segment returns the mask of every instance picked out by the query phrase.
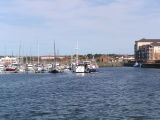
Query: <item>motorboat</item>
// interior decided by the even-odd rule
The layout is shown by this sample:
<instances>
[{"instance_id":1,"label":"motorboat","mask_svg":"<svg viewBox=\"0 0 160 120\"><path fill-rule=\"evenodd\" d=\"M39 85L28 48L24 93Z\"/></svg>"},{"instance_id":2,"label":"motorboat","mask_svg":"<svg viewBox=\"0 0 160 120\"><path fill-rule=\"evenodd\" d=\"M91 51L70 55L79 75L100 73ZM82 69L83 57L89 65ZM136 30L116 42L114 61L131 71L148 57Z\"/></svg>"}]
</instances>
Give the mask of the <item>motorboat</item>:
<instances>
[{"instance_id":1,"label":"motorboat","mask_svg":"<svg viewBox=\"0 0 160 120\"><path fill-rule=\"evenodd\" d=\"M92 61L83 61L83 63L85 67L85 72L88 73L92 73L97 72L98 66L96 63L92 63Z\"/></svg>"},{"instance_id":2,"label":"motorboat","mask_svg":"<svg viewBox=\"0 0 160 120\"><path fill-rule=\"evenodd\" d=\"M132 66L135 67L141 67L143 65L137 62L134 62L136 63Z\"/></svg>"},{"instance_id":3,"label":"motorboat","mask_svg":"<svg viewBox=\"0 0 160 120\"><path fill-rule=\"evenodd\" d=\"M5 70L6 72L11 73L17 73L18 71L18 70L17 66L12 65L8 65Z\"/></svg>"}]
</instances>

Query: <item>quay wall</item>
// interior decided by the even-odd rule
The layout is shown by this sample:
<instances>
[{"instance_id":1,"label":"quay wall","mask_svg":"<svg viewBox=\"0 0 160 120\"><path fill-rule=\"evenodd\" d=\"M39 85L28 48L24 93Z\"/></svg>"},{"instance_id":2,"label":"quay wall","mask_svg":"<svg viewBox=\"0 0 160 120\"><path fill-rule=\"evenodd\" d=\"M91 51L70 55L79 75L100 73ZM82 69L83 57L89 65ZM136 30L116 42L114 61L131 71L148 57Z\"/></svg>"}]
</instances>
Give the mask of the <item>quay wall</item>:
<instances>
[{"instance_id":1,"label":"quay wall","mask_svg":"<svg viewBox=\"0 0 160 120\"><path fill-rule=\"evenodd\" d=\"M144 68L156 68L160 69L160 63L151 64L147 63L144 64L143 63L141 67Z\"/></svg>"}]
</instances>

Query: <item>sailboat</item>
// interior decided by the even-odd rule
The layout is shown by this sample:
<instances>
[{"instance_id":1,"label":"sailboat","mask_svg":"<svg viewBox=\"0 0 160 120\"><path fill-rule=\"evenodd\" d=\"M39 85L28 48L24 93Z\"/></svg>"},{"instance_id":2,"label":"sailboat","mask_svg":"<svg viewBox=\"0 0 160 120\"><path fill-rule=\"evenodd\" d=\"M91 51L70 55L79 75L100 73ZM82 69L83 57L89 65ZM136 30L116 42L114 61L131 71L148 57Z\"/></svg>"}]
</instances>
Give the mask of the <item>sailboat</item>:
<instances>
[{"instance_id":1,"label":"sailboat","mask_svg":"<svg viewBox=\"0 0 160 120\"><path fill-rule=\"evenodd\" d=\"M34 73L35 71L31 61L31 55L30 58L29 60L30 60L28 64L28 56L26 54L26 65L25 72L28 73Z\"/></svg>"},{"instance_id":2,"label":"sailboat","mask_svg":"<svg viewBox=\"0 0 160 120\"><path fill-rule=\"evenodd\" d=\"M37 56L38 54L37 63L35 66L35 72L37 73L41 73L42 69L42 66L40 64L39 51L39 42L37 40Z\"/></svg>"},{"instance_id":3,"label":"sailboat","mask_svg":"<svg viewBox=\"0 0 160 120\"><path fill-rule=\"evenodd\" d=\"M73 72L78 73L85 73L85 68L84 64L79 63L78 56L78 41L77 41L76 54L76 62L72 63L73 65L72 64L73 68Z\"/></svg>"},{"instance_id":4,"label":"sailboat","mask_svg":"<svg viewBox=\"0 0 160 120\"><path fill-rule=\"evenodd\" d=\"M54 44L54 63L52 65L51 69L48 71L51 73L58 73L62 72L62 71L58 63L57 62L56 54L55 41Z\"/></svg>"}]
</instances>

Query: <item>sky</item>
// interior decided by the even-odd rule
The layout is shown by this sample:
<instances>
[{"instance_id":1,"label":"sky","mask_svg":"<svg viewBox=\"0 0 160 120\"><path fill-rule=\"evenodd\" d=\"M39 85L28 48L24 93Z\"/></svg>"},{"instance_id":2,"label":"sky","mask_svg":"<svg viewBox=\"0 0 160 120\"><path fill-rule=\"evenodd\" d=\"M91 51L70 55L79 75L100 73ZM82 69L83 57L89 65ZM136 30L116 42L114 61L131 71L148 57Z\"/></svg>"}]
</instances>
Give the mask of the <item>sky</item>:
<instances>
[{"instance_id":1,"label":"sky","mask_svg":"<svg viewBox=\"0 0 160 120\"><path fill-rule=\"evenodd\" d=\"M78 41L79 50L79 54L87 54L89 53L94 54L98 53L105 54L109 54L113 53L120 54L134 54L134 42L142 38L152 38L156 39L160 38L160 6L159 8L160 0L1 0L0 3L0 55L18 55L20 50L21 55L38 55L38 44L39 46L39 55L52 55L54 52L54 40L56 45L56 50L59 55L68 55L75 54L75 50L77 41Z\"/></svg>"}]
</instances>

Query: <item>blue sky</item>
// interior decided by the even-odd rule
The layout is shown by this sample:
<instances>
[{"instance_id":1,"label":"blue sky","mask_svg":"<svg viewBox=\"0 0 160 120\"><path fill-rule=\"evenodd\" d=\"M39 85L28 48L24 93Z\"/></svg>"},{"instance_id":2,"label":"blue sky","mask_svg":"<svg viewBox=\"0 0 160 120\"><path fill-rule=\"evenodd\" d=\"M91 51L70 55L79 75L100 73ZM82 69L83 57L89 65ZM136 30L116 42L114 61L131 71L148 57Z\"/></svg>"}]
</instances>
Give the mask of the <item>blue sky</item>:
<instances>
[{"instance_id":1,"label":"blue sky","mask_svg":"<svg viewBox=\"0 0 160 120\"><path fill-rule=\"evenodd\" d=\"M143 38L160 38L160 32L159 34L160 24L160 15L159 0L0 0L0 42L1 40L0 49L0 55L4 55L11 54L17 55L20 44L22 45L21 54L26 55L37 55L37 40L40 47L40 54L43 55L53 54L53 41L56 41L56 47L61 55L69 55L75 53L76 41L79 41L79 54L96 53L102 53L107 54L111 53L126 54L134 54L134 41Z\"/></svg>"}]
</instances>

